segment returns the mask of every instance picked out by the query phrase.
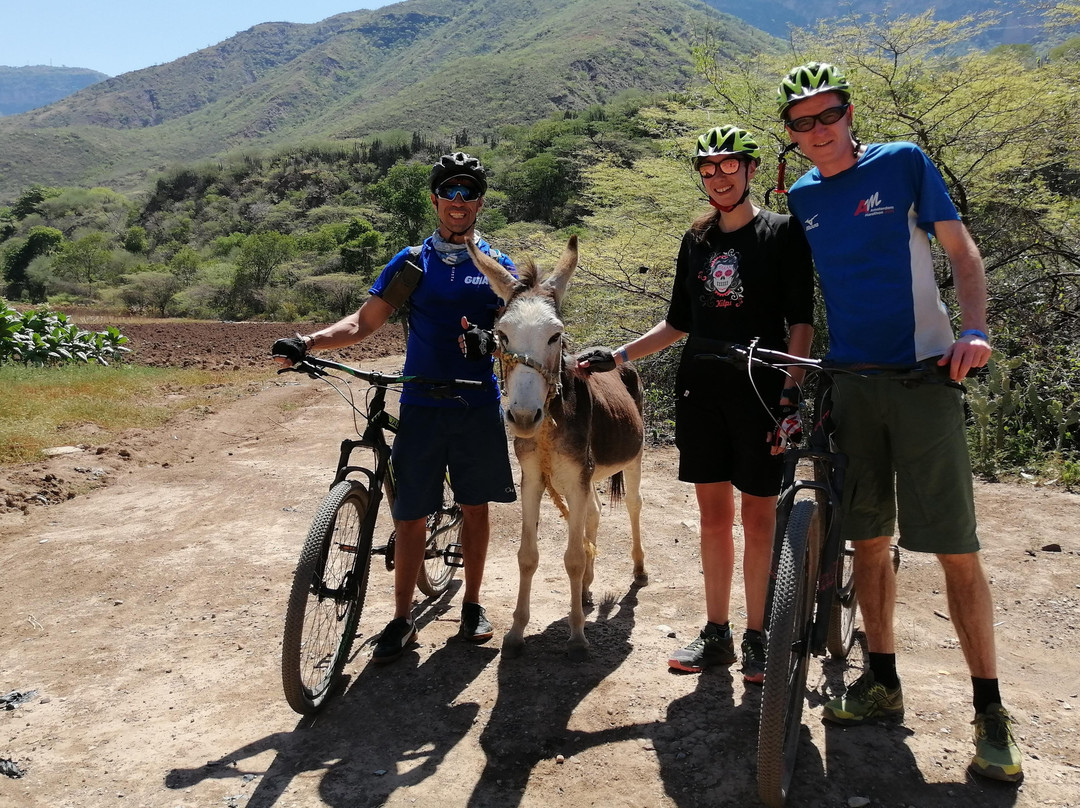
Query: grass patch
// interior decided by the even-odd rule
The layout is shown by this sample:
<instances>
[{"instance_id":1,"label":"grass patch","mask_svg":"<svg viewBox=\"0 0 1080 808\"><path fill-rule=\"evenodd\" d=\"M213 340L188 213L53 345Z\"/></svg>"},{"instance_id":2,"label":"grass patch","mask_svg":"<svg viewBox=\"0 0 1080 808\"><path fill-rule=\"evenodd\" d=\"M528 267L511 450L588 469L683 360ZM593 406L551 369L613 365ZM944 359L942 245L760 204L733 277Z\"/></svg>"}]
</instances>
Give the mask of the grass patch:
<instances>
[{"instance_id":1,"label":"grass patch","mask_svg":"<svg viewBox=\"0 0 1080 808\"><path fill-rule=\"evenodd\" d=\"M50 368L38 368L4 364L0 369L0 464L31 462L42 458L44 449L56 446L106 442L114 434L130 428L156 428L179 412L203 404L205 398L184 394L210 385L216 388L241 386L249 381L245 374L137 366L76 365Z\"/></svg>"}]
</instances>

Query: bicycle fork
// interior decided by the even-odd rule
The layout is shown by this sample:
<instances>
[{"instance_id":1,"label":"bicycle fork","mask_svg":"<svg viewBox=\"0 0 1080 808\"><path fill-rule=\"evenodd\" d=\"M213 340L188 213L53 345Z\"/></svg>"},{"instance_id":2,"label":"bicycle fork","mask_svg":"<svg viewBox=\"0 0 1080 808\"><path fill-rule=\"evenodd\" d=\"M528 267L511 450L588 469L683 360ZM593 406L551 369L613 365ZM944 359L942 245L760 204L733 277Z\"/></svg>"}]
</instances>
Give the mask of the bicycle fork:
<instances>
[{"instance_id":1,"label":"bicycle fork","mask_svg":"<svg viewBox=\"0 0 1080 808\"><path fill-rule=\"evenodd\" d=\"M837 592L844 548L841 538L839 490L841 492L847 457L841 453L820 449L789 449L785 454L782 492L777 504L777 512L789 515L798 495L804 492L814 492L823 526L822 542L820 547L812 631L809 635L809 648L797 649L818 656L825 655L828 635L830 611ZM786 518L776 523L768 591L766 596L764 625L768 627L780 559L780 551L784 541L787 527ZM796 479L798 462L804 459L810 460L814 465L816 480Z\"/></svg>"}]
</instances>

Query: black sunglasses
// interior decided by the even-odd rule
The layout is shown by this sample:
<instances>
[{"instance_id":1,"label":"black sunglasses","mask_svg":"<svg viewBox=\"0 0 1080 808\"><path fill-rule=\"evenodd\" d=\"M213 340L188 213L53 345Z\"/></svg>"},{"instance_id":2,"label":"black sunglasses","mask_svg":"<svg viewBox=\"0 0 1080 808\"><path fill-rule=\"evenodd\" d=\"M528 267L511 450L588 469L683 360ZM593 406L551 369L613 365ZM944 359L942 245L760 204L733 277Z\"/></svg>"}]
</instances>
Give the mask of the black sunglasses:
<instances>
[{"instance_id":1,"label":"black sunglasses","mask_svg":"<svg viewBox=\"0 0 1080 808\"><path fill-rule=\"evenodd\" d=\"M802 133L811 131L818 121L824 125L834 124L842 118L850 107L850 102L841 105L829 108L816 115L802 116L786 122L786 126L794 131Z\"/></svg>"},{"instance_id":2,"label":"black sunglasses","mask_svg":"<svg viewBox=\"0 0 1080 808\"><path fill-rule=\"evenodd\" d=\"M721 173L728 175L732 175L738 172L745 161L742 157L728 157L718 162L703 161L698 164L697 169L702 178L709 178L715 175L718 168Z\"/></svg>"},{"instance_id":3,"label":"black sunglasses","mask_svg":"<svg viewBox=\"0 0 1080 808\"><path fill-rule=\"evenodd\" d=\"M463 201L469 202L480 198L480 192L474 187L462 184L448 184L439 187L436 191L436 195L440 198L448 200L452 200L456 197L460 197Z\"/></svg>"}]
</instances>

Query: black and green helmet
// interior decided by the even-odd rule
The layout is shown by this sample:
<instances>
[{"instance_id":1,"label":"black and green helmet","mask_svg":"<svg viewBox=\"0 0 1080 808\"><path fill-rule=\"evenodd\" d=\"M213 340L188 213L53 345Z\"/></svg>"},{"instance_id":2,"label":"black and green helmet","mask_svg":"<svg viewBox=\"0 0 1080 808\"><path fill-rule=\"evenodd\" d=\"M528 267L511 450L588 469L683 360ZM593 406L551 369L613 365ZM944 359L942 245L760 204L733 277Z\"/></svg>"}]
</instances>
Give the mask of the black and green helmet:
<instances>
[{"instance_id":1,"label":"black and green helmet","mask_svg":"<svg viewBox=\"0 0 1080 808\"><path fill-rule=\"evenodd\" d=\"M745 155L760 164L760 149L753 137L748 131L732 125L723 125L709 130L698 138L696 150L693 157L695 168L703 158L724 155Z\"/></svg>"},{"instance_id":2,"label":"black and green helmet","mask_svg":"<svg viewBox=\"0 0 1080 808\"><path fill-rule=\"evenodd\" d=\"M466 178L472 180L478 187L481 197L487 191L487 180L486 171L480 160L463 152L442 155L439 161L432 166L429 176L429 186L433 194L448 180L456 178Z\"/></svg>"},{"instance_id":3,"label":"black and green helmet","mask_svg":"<svg viewBox=\"0 0 1080 808\"><path fill-rule=\"evenodd\" d=\"M851 85L843 74L834 66L828 63L810 62L791 70L780 84L777 93L778 113L783 119L789 107L798 102L824 92L837 92L845 104L850 100Z\"/></svg>"}]
</instances>

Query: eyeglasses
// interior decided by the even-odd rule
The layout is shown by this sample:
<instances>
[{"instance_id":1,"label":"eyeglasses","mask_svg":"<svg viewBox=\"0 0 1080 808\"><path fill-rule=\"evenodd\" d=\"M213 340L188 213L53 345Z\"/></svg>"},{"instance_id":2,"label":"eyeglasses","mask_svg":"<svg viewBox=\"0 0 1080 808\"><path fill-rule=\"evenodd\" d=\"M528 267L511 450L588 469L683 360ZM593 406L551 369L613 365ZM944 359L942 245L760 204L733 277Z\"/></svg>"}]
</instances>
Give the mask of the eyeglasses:
<instances>
[{"instance_id":1,"label":"eyeglasses","mask_svg":"<svg viewBox=\"0 0 1080 808\"><path fill-rule=\"evenodd\" d=\"M850 107L850 102L845 104L829 108L815 115L802 116L785 122L786 126L794 131L802 133L811 131L815 126L817 121L826 126L836 123L842 118Z\"/></svg>"},{"instance_id":2,"label":"eyeglasses","mask_svg":"<svg viewBox=\"0 0 1080 808\"><path fill-rule=\"evenodd\" d=\"M462 201L469 202L480 198L481 195L477 188L461 184L440 186L436 191L436 195L440 198L448 200L452 200L456 197L460 197Z\"/></svg>"},{"instance_id":3,"label":"eyeglasses","mask_svg":"<svg viewBox=\"0 0 1080 808\"><path fill-rule=\"evenodd\" d=\"M731 175L737 173L745 161L742 157L728 157L718 162L703 161L698 165L697 170L702 178L709 178L714 176L718 170L725 175Z\"/></svg>"}]
</instances>

